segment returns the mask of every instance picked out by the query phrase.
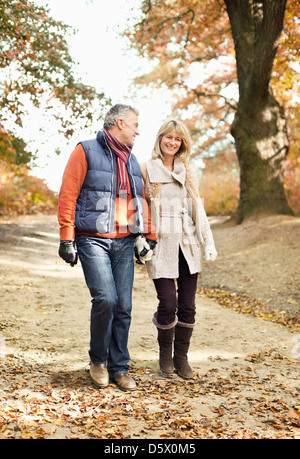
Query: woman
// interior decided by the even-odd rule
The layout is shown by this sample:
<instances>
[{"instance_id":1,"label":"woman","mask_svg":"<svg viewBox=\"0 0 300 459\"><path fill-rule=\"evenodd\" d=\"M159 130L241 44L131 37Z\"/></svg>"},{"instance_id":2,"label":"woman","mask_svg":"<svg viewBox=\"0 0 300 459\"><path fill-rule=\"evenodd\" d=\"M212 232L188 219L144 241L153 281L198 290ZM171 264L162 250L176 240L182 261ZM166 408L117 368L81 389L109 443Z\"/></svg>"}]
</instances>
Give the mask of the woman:
<instances>
[{"instance_id":1,"label":"woman","mask_svg":"<svg viewBox=\"0 0 300 459\"><path fill-rule=\"evenodd\" d=\"M198 274L201 270L201 254L200 243L204 246L206 260L215 260L217 255L212 234L208 220L199 196L198 185L198 180L189 162L191 144L189 132L183 123L175 120L169 120L162 125L157 135L152 155L152 159L141 165L142 172L145 185L145 194L151 210L151 216L156 227L157 235L157 243L151 261L146 263L149 277L153 279L159 302L153 321L158 330L159 358L160 369L170 375L176 369L179 375L184 378L192 378L194 374L188 362L187 355L191 337L195 323L195 298ZM174 357L172 359L173 343L174 341ZM175 281L177 281L177 293Z\"/></svg>"}]
</instances>

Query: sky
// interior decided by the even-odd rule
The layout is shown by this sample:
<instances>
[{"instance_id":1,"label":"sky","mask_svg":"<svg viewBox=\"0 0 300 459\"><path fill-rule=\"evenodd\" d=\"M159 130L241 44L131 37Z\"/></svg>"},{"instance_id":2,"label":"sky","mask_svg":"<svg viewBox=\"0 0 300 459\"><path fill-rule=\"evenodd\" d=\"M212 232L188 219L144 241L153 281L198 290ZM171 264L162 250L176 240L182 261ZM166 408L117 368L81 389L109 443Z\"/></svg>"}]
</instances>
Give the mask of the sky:
<instances>
[{"instance_id":1,"label":"sky","mask_svg":"<svg viewBox=\"0 0 300 459\"><path fill-rule=\"evenodd\" d=\"M111 0L107 1L91 0L32 0L39 6L48 6L52 17L78 29L75 35L71 35L68 39L70 54L78 63L76 70L84 84L93 86L99 91L103 91L107 97L111 98L113 104L118 103L126 103L132 105L140 111L139 119L140 133L136 140L133 150L140 163L151 157L151 152L157 131L162 123L170 114L170 97L166 91L158 90L153 94L145 88L134 97L130 94L130 87L134 77L144 73L151 69L150 64L133 53L125 52L125 41L117 33L123 29L126 18L134 21L135 11L138 15L138 5L141 0ZM38 158L36 162L38 166L33 168L32 174L45 179L52 190L59 191L64 168L71 153L79 141L94 137L95 130L101 130L103 125L95 126L89 131L77 131L69 142L64 137L57 135L55 124L47 122L44 126L41 110L34 110L25 123L26 138L29 142L32 150L37 151ZM55 152L56 148L62 152L58 157Z\"/></svg>"}]
</instances>

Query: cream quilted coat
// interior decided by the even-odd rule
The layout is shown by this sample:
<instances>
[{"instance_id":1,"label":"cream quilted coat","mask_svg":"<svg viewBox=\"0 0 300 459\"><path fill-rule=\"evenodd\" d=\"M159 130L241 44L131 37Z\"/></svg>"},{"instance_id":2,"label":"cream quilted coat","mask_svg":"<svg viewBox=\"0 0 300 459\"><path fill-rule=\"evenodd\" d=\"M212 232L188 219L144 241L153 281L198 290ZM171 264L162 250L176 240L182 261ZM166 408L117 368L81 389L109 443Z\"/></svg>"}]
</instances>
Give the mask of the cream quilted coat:
<instances>
[{"instance_id":1,"label":"cream quilted coat","mask_svg":"<svg viewBox=\"0 0 300 459\"><path fill-rule=\"evenodd\" d=\"M199 195L197 177L191 165L186 165L175 156L173 172L169 171L159 158L150 160L146 163L145 186L145 194L150 208L152 221L156 227L158 241L151 260L146 263L149 277L153 279L160 278L178 278L178 256L180 247L188 264L191 275L201 271L201 245L214 245L213 237L207 217Z\"/></svg>"}]
</instances>

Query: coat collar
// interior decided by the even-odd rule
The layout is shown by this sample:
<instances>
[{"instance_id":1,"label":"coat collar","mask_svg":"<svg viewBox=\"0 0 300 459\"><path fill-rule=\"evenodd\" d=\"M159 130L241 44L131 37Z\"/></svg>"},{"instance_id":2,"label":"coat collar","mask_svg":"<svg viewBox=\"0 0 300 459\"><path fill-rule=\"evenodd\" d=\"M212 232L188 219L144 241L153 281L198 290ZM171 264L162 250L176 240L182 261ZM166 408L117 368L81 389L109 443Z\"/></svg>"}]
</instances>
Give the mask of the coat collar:
<instances>
[{"instance_id":1,"label":"coat collar","mask_svg":"<svg viewBox=\"0 0 300 459\"><path fill-rule=\"evenodd\" d=\"M147 169L149 177L150 183L169 183L174 181L174 179L182 185L186 184L185 183L186 173L186 169L182 161L175 157L174 162L174 169L171 173L163 164L162 159L158 158L148 161L147 165Z\"/></svg>"}]
</instances>

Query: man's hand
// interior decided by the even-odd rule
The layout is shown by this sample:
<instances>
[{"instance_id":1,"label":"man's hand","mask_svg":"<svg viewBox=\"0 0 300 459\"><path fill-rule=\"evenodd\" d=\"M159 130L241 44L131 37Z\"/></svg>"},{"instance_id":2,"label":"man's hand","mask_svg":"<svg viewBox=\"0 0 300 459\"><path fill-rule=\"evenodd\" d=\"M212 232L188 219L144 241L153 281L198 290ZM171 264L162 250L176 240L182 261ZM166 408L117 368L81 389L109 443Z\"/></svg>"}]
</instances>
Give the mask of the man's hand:
<instances>
[{"instance_id":1,"label":"man's hand","mask_svg":"<svg viewBox=\"0 0 300 459\"><path fill-rule=\"evenodd\" d=\"M215 261L217 257L217 252L214 246L215 245L209 245L205 246L205 251L204 260L207 261Z\"/></svg>"},{"instance_id":2,"label":"man's hand","mask_svg":"<svg viewBox=\"0 0 300 459\"><path fill-rule=\"evenodd\" d=\"M73 266L77 264L78 258L77 250L75 241L73 240L68 240L64 241L60 241L59 250L58 252L60 257L67 263L71 264L71 266Z\"/></svg>"}]
</instances>

